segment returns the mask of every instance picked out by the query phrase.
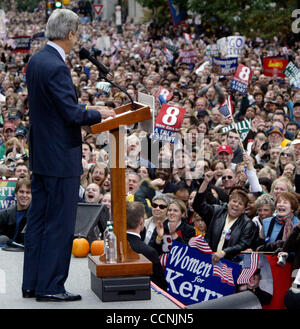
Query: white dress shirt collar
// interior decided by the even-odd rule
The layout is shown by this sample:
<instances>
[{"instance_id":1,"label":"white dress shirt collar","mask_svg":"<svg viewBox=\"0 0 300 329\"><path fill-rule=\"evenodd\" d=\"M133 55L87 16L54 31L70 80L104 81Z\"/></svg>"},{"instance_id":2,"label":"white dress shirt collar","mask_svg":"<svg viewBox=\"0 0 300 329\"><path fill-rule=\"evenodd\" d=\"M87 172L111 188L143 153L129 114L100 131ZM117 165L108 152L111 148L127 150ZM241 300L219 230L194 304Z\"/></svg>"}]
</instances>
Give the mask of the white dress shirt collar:
<instances>
[{"instance_id":1,"label":"white dress shirt collar","mask_svg":"<svg viewBox=\"0 0 300 329\"><path fill-rule=\"evenodd\" d=\"M55 43L51 41L49 41L48 40L47 45L51 46L57 50L64 61L65 62L66 55L64 50L60 46Z\"/></svg>"}]
</instances>

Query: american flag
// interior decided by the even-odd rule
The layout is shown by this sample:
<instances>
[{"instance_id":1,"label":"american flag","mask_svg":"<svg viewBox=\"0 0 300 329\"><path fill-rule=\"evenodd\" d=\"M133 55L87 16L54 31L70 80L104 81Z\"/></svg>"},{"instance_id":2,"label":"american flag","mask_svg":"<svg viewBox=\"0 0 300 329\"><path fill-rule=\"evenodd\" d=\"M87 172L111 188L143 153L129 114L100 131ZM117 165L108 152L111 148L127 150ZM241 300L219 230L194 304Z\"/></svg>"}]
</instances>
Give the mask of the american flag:
<instances>
[{"instance_id":1,"label":"american flag","mask_svg":"<svg viewBox=\"0 0 300 329\"><path fill-rule=\"evenodd\" d=\"M192 237L189 241L189 243L188 243L190 247L196 248L200 251L207 254L211 254L212 252L211 248L205 240L203 236L199 235L198 236Z\"/></svg>"},{"instance_id":2,"label":"american flag","mask_svg":"<svg viewBox=\"0 0 300 329\"><path fill-rule=\"evenodd\" d=\"M259 260L259 254L254 252L250 254L244 254L243 265L242 271L241 272L237 280L237 284L245 284L249 283L250 280L253 275L257 269L258 268Z\"/></svg>"},{"instance_id":3,"label":"american flag","mask_svg":"<svg viewBox=\"0 0 300 329\"><path fill-rule=\"evenodd\" d=\"M170 253L165 253L161 254L159 258L160 258L160 262L163 268L166 266L167 261L169 254Z\"/></svg>"},{"instance_id":4,"label":"american flag","mask_svg":"<svg viewBox=\"0 0 300 329\"><path fill-rule=\"evenodd\" d=\"M225 100L219 107L218 109L221 114L227 118L231 117L231 113L229 108L228 105L227 100Z\"/></svg>"},{"instance_id":5,"label":"american flag","mask_svg":"<svg viewBox=\"0 0 300 329\"><path fill-rule=\"evenodd\" d=\"M192 43L191 40L191 35L187 33L183 33L184 38L186 42L186 44L191 44Z\"/></svg>"},{"instance_id":6,"label":"american flag","mask_svg":"<svg viewBox=\"0 0 300 329\"><path fill-rule=\"evenodd\" d=\"M168 47L164 47L163 49L163 53L164 55L171 64L173 63L174 58L173 54L169 51L170 50L166 48Z\"/></svg>"},{"instance_id":7,"label":"american flag","mask_svg":"<svg viewBox=\"0 0 300 329\"><path fill-rule=\"evenodd\" d=\"M232 272L232 268L228 267L225 263L220 263L220 262L213 266L213 276L217 276L220 277L222 282L230 285L234 285L234 282Z\"/></svg>"}]
</instances>

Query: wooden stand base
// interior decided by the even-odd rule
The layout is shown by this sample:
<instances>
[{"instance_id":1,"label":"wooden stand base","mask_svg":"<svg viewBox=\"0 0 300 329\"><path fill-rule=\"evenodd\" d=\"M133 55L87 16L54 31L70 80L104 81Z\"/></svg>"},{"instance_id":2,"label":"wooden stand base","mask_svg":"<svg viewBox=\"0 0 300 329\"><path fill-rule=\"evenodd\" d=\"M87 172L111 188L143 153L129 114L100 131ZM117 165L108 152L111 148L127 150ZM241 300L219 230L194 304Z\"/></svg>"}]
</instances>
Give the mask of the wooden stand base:
<instances>
[{"instance_id":1,"label":"wooden stand base","mask_svg":"<svg viewBox=\"0 0 300 329\"><path fill-rule=\"evenodd\" d=\"M144 275L149 276L152 274L152 262L145 257L141 254L138 254L140 258L132 260L128 261L128 260L121 263L112 264L108 264L104 261L101 260L99 256L88 256L88 266L92 273L97 277L109 277L144 276Z\"/></svg>"}]
</instances>

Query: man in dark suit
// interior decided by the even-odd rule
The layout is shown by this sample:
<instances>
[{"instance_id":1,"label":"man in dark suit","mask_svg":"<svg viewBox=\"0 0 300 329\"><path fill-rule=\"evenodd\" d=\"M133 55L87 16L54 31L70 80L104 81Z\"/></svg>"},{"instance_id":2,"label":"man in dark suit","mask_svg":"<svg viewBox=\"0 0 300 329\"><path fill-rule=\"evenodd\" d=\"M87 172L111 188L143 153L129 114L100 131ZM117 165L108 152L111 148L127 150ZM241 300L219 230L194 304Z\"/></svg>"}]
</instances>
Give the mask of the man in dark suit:
<instances>
[{"instance_id":1,"label":"man in dark suit","mask_svg":"<svg viewBox=\"0 0 300 329\"><path fill-rule=\"evenodd\" d=\"M140 233L144 228L144 221L145 209L144 205L140 202L127 202L127 207L126 211L127 217L127 239L132 250L138 253L142 254L147 258L153 263L153 273L150 279L161 288L167 290L168 285L166 280L164 274L159 258L158 254L156 250L150 246L144 243L141 239Z\"/></svg>"},{"instance_id":2,"label":"man in dark suit","mask_svg":"<svg viewBox=\"0 0 300 329\"><path fill-rule=\"evenodd\" d=\"M65 57L74 46L79 23L79 18L72 10L60 9L52 13L47 23L45 35L49 40L45 47L32 56L27 66L26 77L30 110L29 144L30 150L30 168L32 172L32 202L28 215L25 239L24 265L22 291L24 297L36 297L36 301L69 301L80 300L81 296L67 292L64 287L68 274L75 226L77 203L79 196L80 176L82 172L82 151L81 126L95 124L110 116L115 117L114 112L105 107L96 106L90 107L78 104L76 95L69 68L65 62Z\"/></svg>"},{"instance_id":3,"label":"man in dark suit","mask_svg":"<svg viewBox=\"0 0 300 329\"><path fill-rule=\"evenodd\" d=\"M6 209L2 209L0 212L0 240L9 239L20 244L24 244L24 234L23 232L26 225L28 209L30 205L31 201L31 183L29 179L25 178L18 180L15 189L15 194L17 202L16 204Z\"/></svg>"}]
</instances>

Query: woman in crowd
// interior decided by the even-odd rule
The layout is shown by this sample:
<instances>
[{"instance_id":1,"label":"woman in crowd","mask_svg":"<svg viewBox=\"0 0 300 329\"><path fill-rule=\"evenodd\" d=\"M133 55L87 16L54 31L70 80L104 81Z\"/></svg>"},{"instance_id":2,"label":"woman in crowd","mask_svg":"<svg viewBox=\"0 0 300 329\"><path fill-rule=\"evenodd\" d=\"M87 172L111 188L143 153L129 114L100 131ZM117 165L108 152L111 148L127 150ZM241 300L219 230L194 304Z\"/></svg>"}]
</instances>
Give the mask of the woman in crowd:
<instances>
[{"instance_id":1,"label":"woman in crowd","mask_svg":"<svg viewBox=\"0 0 300 329\"><path fill-rule=\"evenodd\" d=\"M233 189L233 190L229 195L229 200L228 204L216 205L208 205L205 200L208 186L213 178L213 172L211 171L206 172L202 183L194 200L193 207L196 212L205 220L207 227L207 232L205 238L214 253L212 259L213 264L216 264L221 258L232 259L242 251L252 246L252 241L255 234L255 227L251 220L245 215L245 211L248 201L248 196L246 192L240 188Z\"/></svg>"},{"instance_id":2,"label":"woman in crowd","mask_svg":"<svg viewBox=\"0 0 300 329\"><path fill-rule=\"evenodd\" d=\"M162 223L166 220L167 216L167 212L170 201L168 197L163 194L159 194L161 195L154 196L151 203L152 211L152 216L146 219L144 224L145 230L144 236L145 234L144 242L148 245L150 241L153 233L156 227L158 222Z\"/></svg>"},{"instance_id":3,"label":"woman in crowd","mask_svg":"<svg viewBox=\"0 0 300 329\"><path fill-rule=\"evenodd\" d=\"M292 149L288 147L287 147L281 151L277 160L276 165L275 163L277 170L277 175L280 176L283 174L284 168L286 164L291 162L295 162L295 157Z\"/></svg>"},{"instance_id":4,"label":"woman in crowd","mask_svg":"<svg viewBox=\"0 0 300 329\"><path fill-rule=\"evenodd\" d=\"M273 251L282 246L299 220L295 213L298 209L299 204L297 198L294 193L288 192L282 192L277 195L275 203L276 211L276 215L268 218L265 218L262 223L265 242L264 245L259 248L258 250Z\"/></svg>"},{"instance_id":5,"label":"woman in crowd","mask_svg":"<svg viewBox=\"0 0 300 329\"><path fill-rule=\"evenodd\" d=\"M293 186L291 182L287 177L283 176L278 178L272 183L271 188L270 194L276 198L280 193L285 192L294 192Z\"/></svg>"},{"instance_id":6,"label":"woman in crowd","mask_svg":"<svg viewBox=\"0 0 300 329\"><path fill-rule=\"evenodd\" d=\"M177 199L174 199L170 201L167 213L167 219L163 222L158 222L156 227L152 235L149 245L153 247L158 251L159 255L165 254L170 252L171 246L173 241L175 240L182 243L188 244L188 242L195 234L195 229L190 225L186 223L185 219L187 215L187 210L185 205L182 201Z\"/></svg>"}]
</instances>

